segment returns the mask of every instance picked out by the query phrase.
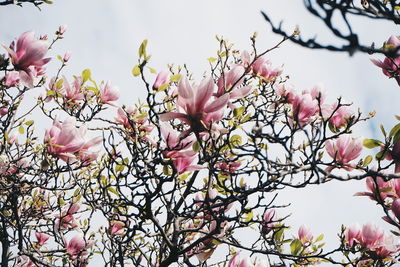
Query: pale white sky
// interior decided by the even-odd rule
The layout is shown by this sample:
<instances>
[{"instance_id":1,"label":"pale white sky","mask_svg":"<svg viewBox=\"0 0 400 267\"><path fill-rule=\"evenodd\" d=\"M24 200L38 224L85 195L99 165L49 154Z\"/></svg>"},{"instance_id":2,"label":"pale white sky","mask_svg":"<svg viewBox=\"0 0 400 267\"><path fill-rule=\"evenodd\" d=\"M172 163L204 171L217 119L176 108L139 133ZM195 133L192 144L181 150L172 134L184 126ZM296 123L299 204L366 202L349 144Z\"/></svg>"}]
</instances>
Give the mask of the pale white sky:
<instances>
[{"instance_id":1,"label":"pale white sky","mask_svg":"<svg viewBox=\"0 0 400 267\"><path fill-rule=\"evenodd\" d=\"M276 22L283 20L287 29L292 29L298 24L302 33L309 37L316 35L328 41L333 39L324 31L324 27L305 11L300 0L255 0L251 1L229 0L204 0L200 1L178 0L161 1L149 0L144 1L126 0L54 0L55 4L43 7L41 12L29 5L22 8L10 6L0 8L0 43L8 44L26 30L33 30L38 34L52 34L59 25L69 25L64 40L55 45L55 51L61 55L68 50L73 54L66 74L79 74L84 68L91 68L93 77L97 80L109 80L120 88L122 95L120 103L129 105L134 103L138 97L143 97L145 92L139 80L132 77L131 70L137 61L137 49L143 39L148 39L148 50L152 55L151 66L158 70L164 69L168 63L186 64L198 77L208 69L207 58L214 55L218 44L214 38L216 34L222 35L235 43L238 49L249 49L249 38L254 31L259 32L258 47L261 51L272 46L281 38L273 34L261 15L260 10L267 12ZM373 131L382 121L388 129L394 122L393 115L399 114L397 101L400 97L400 90L395 81L387 79L369 60L370 56L363 54L357 54L352 57L342 54L307 50L287 42L280 48L269 55L275 65L284 64L285 73L290 75L290 82L300 90L310 88L317 83L323 83L332 101L341 94L345 100L354 103L366 113L373 110L378 112L377 117L355 134L369 137L377 134ZM383 226L388 226L379 218L383 215L373 202L365 198L351 196L356 192L365 190L364 183L329 183L322 186L314 186L300 190L291 190L282 195L281 200L293 203L290 209L293 215L288 221L295 226L308 225L316 235L323 232L327 237L327 241L337 241L336 234L340 229L340 224L363 223L371 221ZM356 20L356 26L363 35L362 40L368 43L374 41L379 45L391 35L400 33L392 25L374 22L369 24L362 20ZM56 59L49 66L49 70L54 70L56 63Z\"/></svg>"}]
</instances>

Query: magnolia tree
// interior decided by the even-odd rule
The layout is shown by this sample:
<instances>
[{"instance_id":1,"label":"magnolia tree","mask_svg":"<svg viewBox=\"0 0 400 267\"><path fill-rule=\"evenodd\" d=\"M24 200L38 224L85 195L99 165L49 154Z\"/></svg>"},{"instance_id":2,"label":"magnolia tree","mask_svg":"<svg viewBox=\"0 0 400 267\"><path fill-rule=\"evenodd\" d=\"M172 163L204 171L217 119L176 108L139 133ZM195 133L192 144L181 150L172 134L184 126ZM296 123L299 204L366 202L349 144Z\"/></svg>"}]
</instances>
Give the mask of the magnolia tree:
<instances>
[{"instance_id":1,"label":"magnolia tree","mask_svg":"<svg viewBox=\"0 0 400 267\"><path fill-rule=\"evenodd\" d=\"M268 60L268 53L284 42L286 38L270 49L259 52L253 35L248 51L240 51L220 37L217 55L209 58L210 68L199 80L189 69L171 66L158 72L148 66L150 58L146 51L147 40L139 48L138 63L133 69L133 74L142 80L146 98L131 106L118 106L119 92L111 83L93 80L89 69L71 77L63 76L70 54L53 58L51 48L65 35L65 27L60 27L54 37L37 36L32 32L25 32L9 45L3 45L5 54L0 59L1 120L0 131L0 220L1 266L263 266L303 266L324 263L353 266L391 266L398 263L399 247L397 237L400 233L400 182L396 178L400 168L400 123L387 132L382 128L383 140L362 139L352 132L354 126L370 118L373 114L364 115L337 96L327 96L319 86L301 91L289 84L283 70ZM367 191L356 194L368 197L382 207L382 216L392 227L392 232L386 232L373 224L345 225L336 230L338 238L332 249L325 249L324 236L304 226L294 230L286 222L289 212L276 199L281 190L325 183L334 180L348 181L366 178ZM397 58L373 59L388 77L399 78ZM382 49L396 49L400 44L397 36L392 36ZM46 64L52 59L60 62L56 73L46 73ZM376 148L376 155L361 158L363 144L368 148ZM40 95L36 103L23 98L32 91ZM31 117L40 115L42 128Z\"/></svg>"}]
</instances>

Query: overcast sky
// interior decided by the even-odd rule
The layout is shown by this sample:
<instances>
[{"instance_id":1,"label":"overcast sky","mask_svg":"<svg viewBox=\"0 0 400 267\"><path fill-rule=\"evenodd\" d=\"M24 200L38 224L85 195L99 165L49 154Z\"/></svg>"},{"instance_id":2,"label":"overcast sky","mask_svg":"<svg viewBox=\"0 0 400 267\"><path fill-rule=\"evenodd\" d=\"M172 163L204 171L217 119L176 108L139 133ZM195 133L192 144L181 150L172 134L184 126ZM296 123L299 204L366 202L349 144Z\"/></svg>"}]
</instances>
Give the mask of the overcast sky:
<instances>
[{"instance_id":1,"label":"overcast sky","mask_svg":"<svg viewBox=\"0 0 400 267\"><path fill-rule=\"evenodd\" d=\"M266 11L276 22L284 19L284 27L290 31L298 24L303 35L310 37L316 36L327 43L333 41L320 22L306 12L300 0L255 0L251 1L229 0L204 0L200 1L178 0L161 1L149 0L142 1L128 0L55 0L52 6L43 6L42 12L31 6L21 8L13 6L0 7L0 43L8 44L26 30L32 30L39 34L53 34L59 25L69 25L64 39L55 46L56 54L62 54L66 51L72 51L72 57L66 73L71 74L79 74L84 68L91 68L93 77L97 80L108 80L119 87L123 96L120 103L130 105L144 95L144 89L139 80L132 77L131 70L137 61L137 49L144 38L149 40L148 50L152 57L150 65L158 70L165 69L168 63L186 64L198 77L208 69L207 57L214 56L219 44L215 39L216 34L224 36L234 43L238 49L250 49L249 38L255 30L259 33L258 48L262 50L273 46L281 38L273 34L261 15L260 10ZM332 100L341 95L366 113L373 110L378 112L377 117L353 134L368 137L377 135L376 128L382 122L388 129L394 122L394 115L399 114L397 101L400 97L400 91L395 81L387 79L369 60L371 56L359 53L350 58L347 54L332 53L321 51L310 51L287 42L279 49L272 52L269 56L275 65L284 64L284 72L290 76L290 82L300 90L309 88L318 83L323 83ZM351 196L356 192L365 190L364 182L332 183L288 192L280 198L292 204L292 217L288 220L296 226L305 224L311 227L316 235L324 231L329 241L335 240L341 224L364 223L371 221L383 226L388 226L379 218L383 215L373 202L365 198ZM356 28L362 33L362 41L369 43L375 41L378 46L392 34L400 34L389 24L375 22L368 24L365 20L355 21ZM55 59L49 66L50 71L58 65Z\"/></svg>"}]
</instances>

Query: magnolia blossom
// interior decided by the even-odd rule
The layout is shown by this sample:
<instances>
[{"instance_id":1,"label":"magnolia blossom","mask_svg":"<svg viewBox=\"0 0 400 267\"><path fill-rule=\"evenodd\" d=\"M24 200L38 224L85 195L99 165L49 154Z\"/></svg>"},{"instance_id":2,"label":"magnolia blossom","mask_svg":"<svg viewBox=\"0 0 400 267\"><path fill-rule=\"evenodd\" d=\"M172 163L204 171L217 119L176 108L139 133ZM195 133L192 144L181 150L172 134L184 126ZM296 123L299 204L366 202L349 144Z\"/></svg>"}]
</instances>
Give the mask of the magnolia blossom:
<instances>
[{"instance_id":1,"label":"magnolia blossom","mask_svg":"<svg viewBox=\"0 0 400 267\"><path fill-rule=\"evenodd\" d=\"M302 92L303 96L304 94L308 94L311 96L313 100L317 100L319 104L320 105L324 105L327 97L327 95L324 89L322 84L317 84L319 85L315 85L311 90L303 90Z\"/></svg>"},{"instance_id":2,"label":"magnolia blossom","mask_svg":"<svg viewBox=\"0 0 400 267\"><path fill-rule=\"evenodd\" d=\"M81 148L78 152L78 157L81 162L85 166L92 162L96 160L98 156L98 151L94 151L91 149L99 145L103 140L104 139L100 136L87 140L85 138L85 142Z\"/></svg>"},{"instance_id":3,"label":"magnolia blossom","mask_svg":"<svg viewBox=\"0 0 400 267\"><path fill-rule=\"evenodd\" d=\"M13 87L17 85L20 81L20 76L18 71L11 71L9 72L8 72L4 79L5 79L5 85L8 87Z\"/></svg>"},{"instance_id":4,"label":"magnolia blossom","mask_svg":"<svg viewBox=\"0 0 400 267\"><path fill-rule=\"evenodd\" d=\"M279 84L275 92L287 102L289 103L293 103L297 95L297 93L293 85Z\"/></svg>"},{"instance_id":5,"label":"magnolia blossom","mask_svg":"<svg viewBox=\"0 0 400 267\"><path fill-rule=\"evenodd\" d=\"M303 94L295 97L292 104L293 104L293 114L294 120L300 124L302 126L307 123L311 122L314 118L314 116L318 114L319 106L318 101L315 99L309 94Z\"/></svg>"},{"instance_id":6,"label":"magnolia blossom","mask_svg":"<svg viewBox=\"0 0 400 267\"><path fill-rule=\"evenodd\" d=\"M129 107L125 109L125 110L121 108L118 108L117 113L117 117L115 117L115 121L126 128L132 130L132 127L137 129L139 133L146 135L152 131L154 127L146 122L148 122L148 118L138 118L139 115L137 110L132 107Z\"/></svg>"},{"instance_id":7,"label":"magnolia blossom","mask_svg":"<svg viewBox=\"0 0 400 267\"><path fill-rule=\"evenodd\" d=\"M210 221L198 221L194 223L191 223L185 227L188 230L192 229L195 231L189 233L186 240L191 244L200 238L202 238L206 235L210 236L210 238L207 238L201 242L194 248L187 253L187 255L196 255L200 262L206 261L213 253L217 247L218 243L214 242L214 238L223 239L225 235L225 232L228 226L227 222L217 223L215 220ZM201 233L197 230L201 228ZM210 234L212 233L212 237Z\"/></svg>"},{"instance_id":8,"label":"magnolia blossom","mask_svg":"<svg viewBox=\"0 0 400 267\"><path fill-rule=\"evenodd\" d=\"M352 247L354 246L355 242L359 242L358 240L362 239L361 238L361 227L359 224L355 224L351 226L347 228L346 227L345 235L345 239L351 248Z\"/></svg>"},{"instance_id":9,"label":"magnolia blossom","mask_svg":"<svg viewBox=\"0 0 400 267\"><path fill-rule=\"evenodd\" d=\"M101 143L103 137L97 137L90 139L86 138L87 129L85 125L83 125L79 128L76 127L76 119L72 117L68 117L61 125L55 118L51 130L46 130L45 135L45 142L47 145L47 151L59 158L69 163L74 158L76 153L78 159L82 161L83 165L86 165L97 158L98 153L91 150L94 147Z\"/></svg>"},{"instance_id":10,"label":"magnolia blossom","mask_svg":"<svg viewBox=\"0 0 400 267\"><path fill-rule=\"evenodd\" d=\"M269 209L264 213L263 217L262 230L263 233L267 234L272 230L273 230L277 222L276 215L276 210L274 209Z\"/></svg>"},{"instance_id":11,"label":"magnolia blossom","mask_svg":"<svg viewBox=\"0 0 400 267\"><path fill-rule=\"evenodd\" d=\"M308 123L312 122L319 113L320 107L324 106L324 102L327 95L321 90L320 86L316 86L309 90L304 90L300 93L297 93L293 86L289 85L281 85L276 89L276 93L282 98L283 103L288 103L292 105L292 114L291 118L295 121L301 126L303 126Z\"/></svg>"},{"instance_id":12,"label":"magnolia blossom","mask_svg":"<svg viewBox=\"0 0 400 267\"><path fill-rule=\"evenodd\" d=\"M203 168L201 165L193 164L197 158L197 153L192 150L192 145L195 141L194 135L190 135L184 138L180 138L177 132L172 129L168 124L163 123L160 128L162 136L166 143L167 149L162 153L167 157L172 158L174 166L179 174L189 171L198 170Z\"/></svg>"},{"instance_id":13,"label":"magnolia blossom","mask_svg":"<svg viewBox=\"0 0 400 267\"><path fill-rule=\"evenodd\" d=\"M389 152L386 158L389 160L393 160L395 164L395 172L398 173L400 172L400 140L393 145L393 146L392 150L387 151Z\"/></svg>"},{"instance_id":14,"label":"magnolia blossom","mask_svg":"<svg viewBox=\"0 0 400 267\"><path fill-rule=\"evenodd\" d=\"M33 87L33 78L43 74L44 72L44 65L50 61L50 58L44 58L48 50L48 46L47 42L43 40L39 40L34 37L34 33L29 31L22 34L18 39L16 43L14 42L11 43L10 47L3 45L3 46L7 51L11 59L11 61L14 66L15 70L19 71L19 75L21 80L26 86Z\"/></svg>"},{"instance_id":15,"label":"magnolia blossom","mask_svg":"<svg viewBox=\"0 0 400 267\"><path fill-rule=\"evenodd\" d=\"M154 90L155 89L157 89L162 85L168 83L169 77L169 72L164 70L164 71L159 72L153 85Z\"/></svg>"},{"instance_id":16,"label":"magnolia blossom","mask_svg":"<svg viewBox=\"0 0 400 267\"><path fill-rule=\"evenodd\" d=\"M272 64L265 56L261 56L263 57L260 57L253 63L252 68L253 72L261 76L266 80L269 81L274 79L282 73L283 69L281 68L274 68L273 69Z\"/></svg>"},{"instance_id":17,"label":"magnolia blossom","mask_svg":"<svg viewBox=\"0 0 400 267\"><path fill-rule=\"evenodd\" d=\"M109 224L111 225L111 229L110 231L111 235L115 235L122 236L126 233L126 230L125 223L124 223L120 221L113 221Z\"/></svg>"},{"instance_id":18,"label":"magnolia blossom","mask_svg":"<svg viewBox=\"0 0 400 267\"><path fill-rule=\"evenodd\" d=\"M313 236L310 230L310 229L303 225L298 229L298 238L301 242L303 244L310 244L312 242Z\"/></svg>"},{"instance_id":19,"label":"magnolia blossom","mask_svg":"<svg viewBox=\"0 0 400 267\"><path fill-rule=\"evenodd\" d=\"M225 93L229 93L229 99L239 99L244 97L251 93L252 87L250 86L242 86L243 79L245 72L245 68L240 65L234 65L232 69L225 73L218 79L217 84L218 88L216 96L221 96L225 94Z\"/></svg>"},{"instance_id":20,"label":"magnolia blossom","mask_svg":"<svg viewBox=\"0 0 400 267\"><path fill-rule=\"evenodd\" d=\"M364 248L369 249L371 256L381 258L385 258L389 257L395 253L399 251L399 246L395 244L393 237L391 235L385 234L384 230L370 223L361 226L356 224L346 229L345 236L345 240L347 244L351 247L358 245Z\"/></svg>"},{"instance_id":21,"label":"magnolia blossom","mask_svg":"<svg viewBox=\"0 0 400 267\"><path fill-rule=\"evenodd\" d=\"M131 128L131 124L130 126L128 115L129 117L133 117L136 114L137 110L131 107L129 107L125 110L121 108L118 108L117 113L117 117L115 117L115 121L126 128Z\"/></svg>"},{"instance_id":22,"label":"magnolia blossom","mask_svg":"<svg viewBox=\"0 0 400 267\"><path fill-rule=\"evenodd\" d=\"M359 192L354 195L357 196L368 196L371 200L376 200L379 193L381 199L384 200L389 197L396 197L396 193L394 189L394 184L395 180L389 181L384 181L382 177L376 177L378 178L374 179L371 177L367 177L366 181L366 185L369 192ZM395 183L398 184L398 182Z\"/></svg>"},{"instance_id":23,"label":"magnolia blossom","mask_svg":"<svg viewBox=\"0 0 400 267\"><path fill-rule=\"evenodd\" d=\"M242 162L238 161L234 161L234 162L229 161L227 162L220 162L215 164L216 167L224 171L224 173L231 174L235 173L237 169L241 166Z\"/></svg>"},{"instance_id":24,"label":"magnolia blossom","mask_svg":"<svg viewBox=\"0 0 400 267\"><path fill-rule=\"evenodd\" d=\"M353 168L349 163L360 156L362 149L362 142L360 138L354 139L348 134L344 134L334 141L330 140L326 141L325 146L326 146L326 150L331 157L336 160L338 164L345 167L346 170L350 170Z\"/></svg>"},{"instance_id":25,"label":"magnolia blossom","mask_svg":"<svg viewBox=\"0 0 400 267\"><path fill-rule=\"evenodd\" d=\"M60 91L64 94L67 101L69 101L69 105L77 101L83 100L85 97L82 90L82 86L83 82L81 78L80 77L76 77L71 85L66 78L67 77L63 77L62 89Z\"/></svg>"},{"instance_id":26,"label":"magnolia blossom","mask_svg":"<svg viewBox=\"0 0 400 267\"><path fill-rule=\"evenodd\" d=\"M37 243L41 246L45 244L49 238L50 236L48 234L36 232L35 235L37 239Z\"/></svg>"},{"instance_id":27,"label":"magnolia blossom","mask_svg":"<svg viewBox=\"0 0 400 267\"><path fill-rule=\"evenodd\" d=\"M399 198L395 200L394 200L392 204L391 209L396 218L400 221L400 200Z\"/></svg>"},{"instance_id":28,"label":"magnolia blossom","mask_svg":"<svg viewBox=\"0 0 400 267\"><path fill-rule=\"evenodd\" d=\"M67 252L73 257L71 258L77 258L75 257L82 253L86 246L86 242L85 241L81 235L75 235L68 243L67 241L66 248Z\"/></svg>"},{"instance_id":29,"label":"magnolia blossom","mask_svg":"<svg viewBox=\"0 0 400 267\"><path fill-rule=\"evenodd\" d=\"M387 76L391 78L395 78L398 84L400 85L400 56L394 58L386 57L383 61L375 59L371 59L372 63L381 68L383 73ZM395 36L391 36L385 44L384 47L387 48L391 49L395 49L400 46L400 41L399 37Z\"/></svg>"},{"instance_id":30,"label":"magnolia blossom","mask_svg":"<svg viewBox=\"0 0 400 267\"><path fill-rule=\"evenodd\" d=\"M9 108L7 107L1 107L0 110L0 116L3 116L7 114L9 110Z\"/></svg>"},{"instance_id":31,"label":"magnolia blossom","mask_svg":"<svg viewBox=\"0 0 400 267\"><path fill-rule=\"evenodd\" d=\"M235 255L230 259L228 263L228 267L250 267L254 266L251 262L250 258L247 256L243 256L239 253L235 253Z\"/></svg>"},{"instance_id":32,"label":"magnolia blossom","mask_svg":"<svg viewBox=\"0 0 400 267\"><path fill-rule=\"evenodd\" d=\"M132 107L125 108L127 109L118 108L117 113L117 117L115 117L116 122L124 127L125 133L131 138L136 141L145 141L152 145L155 145L155 143L149 135L155 127L147 122L149 121L146 116L143 116L143 113L139 113L138 110Z\"/></svg>"},{"instance_id":33,"label":"magnolia blossom","mask_svg":"<svg viewBox=\"0 0 400 267\"><path fill-rule=\"evenodd\" d=\"M253 263L249 256L244 256L240 253L235 253L233 257L229 260L227 267L266 267L270 266L268 262L265 260L255 259L257 260Z\"/></svg>"},{"instance_id":34,"label":"magnolia blossom","mask_svg":"<svg viewBox=\"0 0 400 267\"><path fill-rule=\"evenodd\" d=\"M330 111L328 116L331 117L329 121L338 129L342 127L346 126L350 118L354 115L354 111L347 106L341 106L337 109L338 103L334 103L331 107Z\"/></svg>"},{"instance_id":35,"label":"magnolia blossom","mask_svg":"<svg viewBox=\"0 0 400 267\"><path fill-rule=\"evenodd\" d=\"M25 255L23 255L18 258L18 263L14 266L19 267L36 267L37 265L27 256Z\"/></svg>"},{"instance_id":36,"label":"magnolia blossom","mask_svg":"<svg viewBox=\"0 0 400 267\"><path fill-rule=\"evenodd\" d=\"M23 158L15 159L10 162L9 158L5 155L1 155L0 158L0 174L3 175L10 175L17 176L17 177L21 176L23 172L22 173L18 173L18 171L20 171L25 168L29 166L29 161L25 158ZM14 139L13 141L11 136L10 142L15 141Z\"/></svg>"},{"instance_id":37,"label":"magnolia blossom","mask_svg":"<svg viewBox=\"0 0 400 267\"><path fill-rule=\"evenodd\" d=\"M199 133L205 131L207 126L212 122L218 121L222 118L224 110L229 100L229 95L225 94L214 99L212 97L215 85L211 77L204 79L196 88L196 90L191 86L187 78L182 78L178 85L178 93L177 108L178 112L170 112L159 115L162 121L168 121L174 119L179 119L181 120L190 126L190 131Z\"/></svg>"},{"instance_id":38,"label":"magnolia blossom","mask_svg":"<svg viewBox=\"0 0 400 267\"><path fill-rule=\"evenodd\" d=\"M61 229L66 229L75 228L79 225L76 224L74 214L78 212L80 208L79 204L73 203L67 210L63 210L61 213L61 215L57 215L55 216L57 219L55 224L55 228L56 230Z\"/></svg>"},{"instance_id":39,"label":"magnolia blossom","mask_svg":"<svg viewBox=\"0 0 400 267\"><path fill-rule=\"evenodd\" d=\"M384 234L384 230L370 223L367 224L362 226L361 237L360 243L364 246L368 248L374 248L377 244L382 242L383 240Z\"/></svg>"},{"instance_id":40,"label":"magnolia blossom","mask_svg":"<svg viewBox=\"0 0 400 267\"><path fill-rule=\"evenodd\" d=\"M45 135L45 142L47 145L47 151L50 153L67 162L74 158L73 153L77 152L84 146L85 142L85 135L86 129L82 127L77 129L76 125L76 119L72 117L68 117L61 125L56 119L54 119L52 128L50 130L46 130Z\"/></svg>"},{"instance_id":41,"label":"magnolia blossom","mask_svg":"<svg viewBox=\"0 0 400 267\"><path fill-rule=\"evenodd\" d=\"M200 165L194 164L197 158L196 156L191 156L193 157L185 157L175 158L173 163L178 173L179 174L180 174L191 171L198 170L202 169L203 167Z\"/></svg>"},{"instance_id":42,"label":"magnolia blossom","mask_svg":"<svg viewBox=\"0 0 400 267\"><path fill-rule=\"evenodd\" d=\"M100 99L103 104L113 104L113 102L119 99L120 95L120 93L117 87L112 87L110 83L108 81L107 83L103 84L100 89Z\"/></svg>"}]
</instances>

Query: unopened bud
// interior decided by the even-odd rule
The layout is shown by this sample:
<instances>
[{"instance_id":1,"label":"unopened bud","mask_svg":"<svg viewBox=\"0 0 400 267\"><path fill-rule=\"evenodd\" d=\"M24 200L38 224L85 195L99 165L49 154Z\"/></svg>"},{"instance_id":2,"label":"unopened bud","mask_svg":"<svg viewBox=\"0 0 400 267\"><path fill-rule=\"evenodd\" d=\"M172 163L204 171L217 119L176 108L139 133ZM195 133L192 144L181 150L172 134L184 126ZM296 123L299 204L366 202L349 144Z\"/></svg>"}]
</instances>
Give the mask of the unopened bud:
<instances>
[{"instance_id":1,"label":"unopened bud","mask_svg":"<svg viewBox=\"0 0 400 267\"><path fill-rule=\"evenodd\" d=\"M58 35L63 35L66 31L67 27L66 25L63 25L59 26L59 27L56 33Z\"/></svg>"},{"instance_id":2,"label":"unopened bud","mask_svg":"<svg viewBox=\"0 0 400 267\"><path fill-rule=\"evenodd\" d=\"M63 57L63 60L65 63L68 62L71 56L71 53L70 52L66 52Z\"/></svg>"}]
</instances>

